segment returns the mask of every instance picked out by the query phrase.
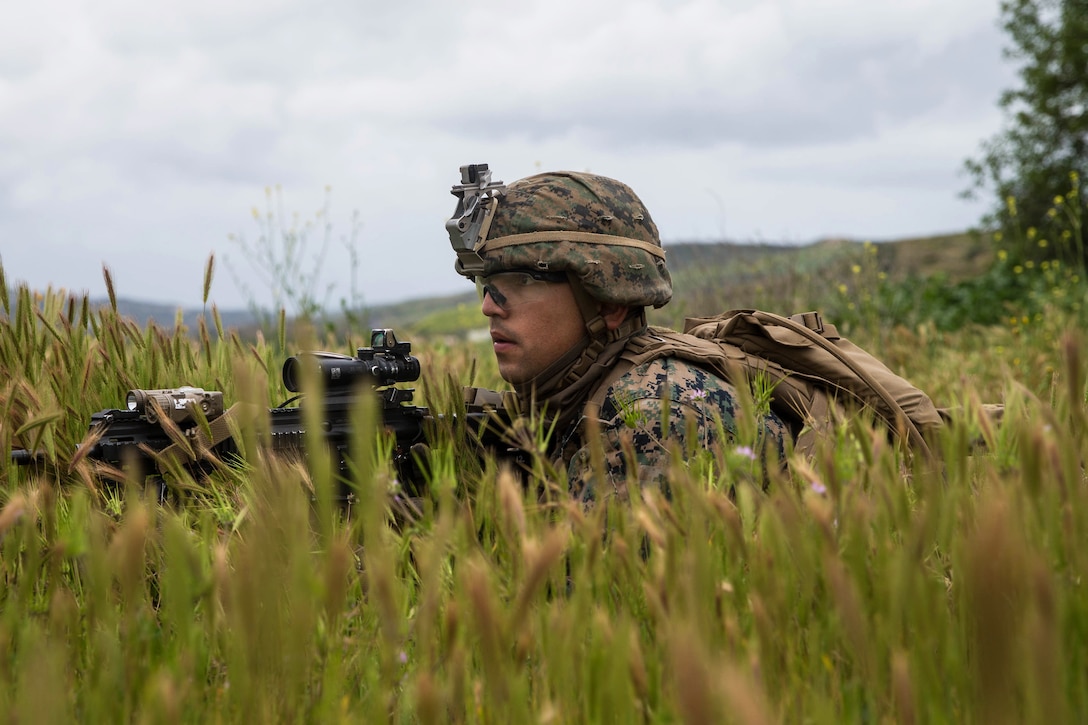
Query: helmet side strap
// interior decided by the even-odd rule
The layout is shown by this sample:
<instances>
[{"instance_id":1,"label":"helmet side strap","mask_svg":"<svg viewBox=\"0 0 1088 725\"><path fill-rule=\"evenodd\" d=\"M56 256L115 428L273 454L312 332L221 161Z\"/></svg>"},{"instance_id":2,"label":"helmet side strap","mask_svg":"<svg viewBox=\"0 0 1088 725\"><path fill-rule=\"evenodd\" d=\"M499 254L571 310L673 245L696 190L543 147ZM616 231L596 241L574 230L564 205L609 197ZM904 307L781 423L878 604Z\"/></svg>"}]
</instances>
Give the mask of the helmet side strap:
<instances>
[{"instance_id":1,"label":"helmet side strap","mask_svg":"<svg viewBox=\"0 0 1088 725\"><path fill-rule=\"evenodd\" d=\"M630 308L628 315L621 325L610 332L602 314L602 303L590 296L580 281L572 271L568 271L567 276L577 304L581 313L588 335L593 344L603 346L606 342L626 336L645 327L647 323L646 319L645 308L640 306Z\"/></svg>"},{"instance_id":2,"label":"helmet side strap","mask_svg":"<svg viewBox=\"0 0 1088 725\"><path fill-rule=\"evenodd\" d=\"M603 341L608 331L606 323L601 313L601 303L589 295L581 281L572 271L568 271L567 275L570 286L573 292L576 303L581 313L589 338L593 341Z\"/></svg>"}]
</instances>

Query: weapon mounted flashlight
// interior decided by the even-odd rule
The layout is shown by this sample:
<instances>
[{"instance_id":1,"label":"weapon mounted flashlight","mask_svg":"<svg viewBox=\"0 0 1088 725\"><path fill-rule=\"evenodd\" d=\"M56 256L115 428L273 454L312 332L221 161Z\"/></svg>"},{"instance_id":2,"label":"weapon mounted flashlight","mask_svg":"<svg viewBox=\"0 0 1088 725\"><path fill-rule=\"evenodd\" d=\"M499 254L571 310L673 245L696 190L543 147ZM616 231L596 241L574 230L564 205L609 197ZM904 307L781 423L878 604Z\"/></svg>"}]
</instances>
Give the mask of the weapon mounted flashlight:
<instances>
[{"instance_id":1,"label":"weapon mounted flashlight","mask_svg":"<svg viewBox=\"0 0 1088 725\"><path fill-rule=\"evenodd\" d=\"M201 388L184 386L173 389L157 389L153 390L135 389L128 392L126 400L126 408L144 416L150 423L158 422L160 414L178 424L194 419L193 411L198 407L207 419L215 419L224 412L223 394L219 391L206 391Z\"/></svg>"}]
</instances>

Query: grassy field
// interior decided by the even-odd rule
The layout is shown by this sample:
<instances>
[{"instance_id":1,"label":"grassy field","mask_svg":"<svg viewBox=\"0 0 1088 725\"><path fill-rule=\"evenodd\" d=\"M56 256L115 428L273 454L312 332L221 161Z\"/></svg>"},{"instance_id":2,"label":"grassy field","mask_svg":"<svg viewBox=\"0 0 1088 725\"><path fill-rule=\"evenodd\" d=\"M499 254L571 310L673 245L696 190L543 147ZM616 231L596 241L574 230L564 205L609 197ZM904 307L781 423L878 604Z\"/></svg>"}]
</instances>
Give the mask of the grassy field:
<instances>
[{"instance_id":1,"label":"grassy field","mask_svg":"<svg viewBox=\"0 0 1088 725\"><path fill-rule=\"evenodd\" d=\"M923 319L881 325L883 292L894 273L876 251L856 245L823 250L828 260L762 272L748 263L748 279L706 284L673 313L712 312L747 303L785 312L817 307L848 315L851 335L960 416L940 438L943 466L922 466L858 420L846 425L810 460L797 459L764 490L750 460L727 449L675 466L670 501L653 495L629 505L583 509L562 497L562 477L539 464L525 487L490 460L469 464L457 441L440 434L431 442L430 498L416 523L394 525L387 504L398 492L385 438L364 405L357 416L353 485L362 502L347 512L331 504L335 483L318 456L309 467L260 453L260 430L245 431L245 464L214 467L209 477L168 476L172 501L161 506L139 480L110 484L79 451L93 411L120 406L128 389L197 385L264 408L286 398L278 377L284 356L304 348L348 349L359 340L317 339L299 327L247 341L207 319L194 329L142 327L78 298L20 289L0 318L0 453L17 446L44 451L50 463L33 469L7 465L0 486L0 718L20 722L745 722L1082 722L1088 719L1088 511L1085 310L1083 280L1074 275L1000 311L1002 323L947 331ZM411 336L425 369L418 399L438 410L452 410L458 384L500 385L487 345L453 342L445 330ZM986 401L1006 404L1000 427L978 412Z\"/></svg>"}]
</instances>

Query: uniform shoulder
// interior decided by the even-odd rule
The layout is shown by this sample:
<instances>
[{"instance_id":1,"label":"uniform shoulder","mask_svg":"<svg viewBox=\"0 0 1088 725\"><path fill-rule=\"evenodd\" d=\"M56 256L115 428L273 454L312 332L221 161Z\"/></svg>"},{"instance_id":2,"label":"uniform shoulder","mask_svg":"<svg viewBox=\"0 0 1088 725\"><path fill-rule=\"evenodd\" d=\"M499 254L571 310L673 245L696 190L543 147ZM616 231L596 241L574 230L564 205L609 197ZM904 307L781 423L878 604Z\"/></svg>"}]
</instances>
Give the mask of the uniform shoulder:
<instances>
[{"instance_id":1,"label":"uniform shoulder","mask_svg":"<svg viewBox=\"0 0 1088 725\"><path fill-rule=\"evenodd\" d=\"M684 393L711 393L717 391L724 391L732 394L736 392L731 383L709 370L695 363L676 356L665 356L645 362L632 368L615 381L611 387L610 394L622 393L633 394L637 397L661 397L662 388L666 386L672 387L677 399L684 397Z\"/></svg>"}]
</instances>

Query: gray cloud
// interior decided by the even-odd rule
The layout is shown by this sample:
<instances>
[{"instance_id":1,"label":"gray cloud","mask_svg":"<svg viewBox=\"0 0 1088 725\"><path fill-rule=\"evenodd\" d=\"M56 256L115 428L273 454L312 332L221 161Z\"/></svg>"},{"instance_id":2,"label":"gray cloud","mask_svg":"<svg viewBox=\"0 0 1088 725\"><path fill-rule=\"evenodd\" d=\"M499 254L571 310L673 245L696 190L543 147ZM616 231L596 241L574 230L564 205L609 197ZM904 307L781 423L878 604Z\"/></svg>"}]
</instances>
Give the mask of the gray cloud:
<instances>
[{"instance_id":1,"label":"gray cloud","mask_svg":"<svg viewBox=\"0 0 1088 725\"><path fill-rule=\"evenodd\" d=\"M460 130L467 135L476 133L527 138L536 141L579 132L593 142L617 147L651 145L704 147L725 142L767 148L837 143L845 139L875 135L880 124L901 124L925 115L945 103L956 102L960 115L985 113L995 104L994 90L1009 75L998 63L998 35L995 27L970 27L938 47L908 35L875 36L847 46L837 37L804 37L782 57L713 64L704 56L687 57L664 82L623 69L623 57L584 69L589 72L566 78L569 83L546 88L516 87L498 98L485 99L482 106L453 109L437 123ZM765 61L768 67L759 87L751 89L751 77ZM505 102L512 93L515 103Z\"/></svg>"},{"instance_id":2,"label":"gray cloud","mask_svg":"<svg viewBox=\"0 0 1088 725\"><path fill-rule=\"evenodd\" d=\"M227 234L258 234L249 209L263 206L265 186L283 184L286 209L306 217L322 206L325 185L331 185L334 235L347 233L353 208L362 214L360 249L366 260L359 274L367 299L374 302L462 288L450 268L442 222L453 206L448 190L461 163L487 160L506 181L545 168L588 168L625 179L645 198L667 238L729 236L808 241L824 233L887 236L967 226L980 211L957 200L959 165L997 125L996 96L1012 77L1000 60L993 0L920 0L907 4L838 0L779 0L721 3L714 0L653 0L487 4L350 2L343 0L220 3L200 0L166 8L124 0L45 0L18 7L0 32L0 252L9 278L101 291L101 262L110 263L125 294L190 304L198 293L207 255L230 255L244 268ZM223 271L213 290L221 305L238 306L243 298ZM325 267L334 282L346 278L347 255L335 247Z\"/></svg>"}]
</instances>

